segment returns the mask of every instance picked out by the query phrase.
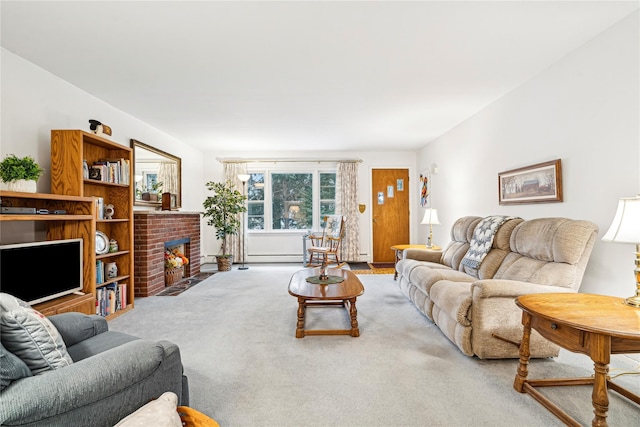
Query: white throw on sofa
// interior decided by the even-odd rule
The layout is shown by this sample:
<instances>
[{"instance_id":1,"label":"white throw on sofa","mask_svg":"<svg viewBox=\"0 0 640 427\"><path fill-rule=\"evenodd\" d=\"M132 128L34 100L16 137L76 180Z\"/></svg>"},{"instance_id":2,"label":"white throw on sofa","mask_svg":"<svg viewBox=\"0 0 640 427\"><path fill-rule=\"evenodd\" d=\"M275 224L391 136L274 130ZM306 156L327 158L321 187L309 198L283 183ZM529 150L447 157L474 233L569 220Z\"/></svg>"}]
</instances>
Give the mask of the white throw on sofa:
<instances>
[{"instance_id":1,"label":"white throw on sofa","mask_svg":"<svg viewBox=\"0 0 640 427\"><path fill-rule=\"evenodd\" d=\"M489 251L477 268L468 267L462 263L474 235L474 231L483 218L471 216L456 220L451 231L451 242L442 253L418 249L406 250L397 265L399 288L464 354L481 358L516 358L520 355L517 344L522 338L521 311L515 304L515 297L532 293L577 292L598 233L598 227L589 221L560 218L539 218L525 221L519 218L508 218L498 227ZM531 357L556 357L559 349L534 331L531 338Z\"/></svg>"}]
</instances>

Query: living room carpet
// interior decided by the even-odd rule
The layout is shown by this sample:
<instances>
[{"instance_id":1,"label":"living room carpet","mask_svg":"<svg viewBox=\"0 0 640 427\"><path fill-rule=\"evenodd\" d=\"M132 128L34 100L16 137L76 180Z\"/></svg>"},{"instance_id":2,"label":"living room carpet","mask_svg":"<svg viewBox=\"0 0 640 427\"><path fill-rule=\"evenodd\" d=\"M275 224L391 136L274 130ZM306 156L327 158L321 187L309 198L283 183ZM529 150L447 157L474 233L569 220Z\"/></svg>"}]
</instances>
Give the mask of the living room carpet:
<instances>
[{"instance_id":1,"label":"living room carpet","mask_svg":"<svg viewBox=\"0 0 640 427\"><path fill-rule=\"evenodd\" d=\"M311 336L295 339L297 301L286 292L291 275L302 267L298 265L266 266L252 265L248 271L235 270L214 275L173 298L151 297L135 299L135 309L109 322L110 329L133 334L148 339L167 339L179 345L186 374L189 378L191 406L217 420L221 426L506 426L560 426L565 425L528 395L519 394L512 388L518 360L481 360L465 356L402 295L391 275L358 275L366 290L357 302L360 337L340 336ZM589 357L563 352L558 359L531 360L529 371L532 378L592 375L592 364ZM590 386L543 390L561 407L566 409L584 425L590 425L593 414ZM307 309L306 328L349 328L349 319L344 309L324 307ZM608 422L612 426L637 426L640 408L611 392ZM612 355L611 373L637 366L629 357ZM635 392L640 392L638 377L624 376L615 380Z\"/></svg>"}]
</instances>

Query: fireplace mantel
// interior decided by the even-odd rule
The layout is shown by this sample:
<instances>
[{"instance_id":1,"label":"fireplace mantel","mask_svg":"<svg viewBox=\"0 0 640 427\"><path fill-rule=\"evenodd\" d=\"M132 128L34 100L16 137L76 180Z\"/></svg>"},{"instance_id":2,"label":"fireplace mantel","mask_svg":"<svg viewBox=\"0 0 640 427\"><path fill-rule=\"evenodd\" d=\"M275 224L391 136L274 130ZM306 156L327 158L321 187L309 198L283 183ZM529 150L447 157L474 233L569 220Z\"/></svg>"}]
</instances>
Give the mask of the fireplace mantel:
<instances>
[{"instance_id":1,"label":"fireplace mantel","mask_svg":"<svg viewBox=\"0 0 640 427\"><path fill-rule=\"evenodd\" d=\"M201 264L200 249L201 244L200 239L201 212L169 211L141 211L134 211L134 267L136 272L134 285L136 297L143 297L155 295L165 289L164 259L165 242L188 239L189 243L185 245L185 256L189 259L189 263L185 267L185 276L190 277L199 273Z\"/></svg>"}]
</instances>

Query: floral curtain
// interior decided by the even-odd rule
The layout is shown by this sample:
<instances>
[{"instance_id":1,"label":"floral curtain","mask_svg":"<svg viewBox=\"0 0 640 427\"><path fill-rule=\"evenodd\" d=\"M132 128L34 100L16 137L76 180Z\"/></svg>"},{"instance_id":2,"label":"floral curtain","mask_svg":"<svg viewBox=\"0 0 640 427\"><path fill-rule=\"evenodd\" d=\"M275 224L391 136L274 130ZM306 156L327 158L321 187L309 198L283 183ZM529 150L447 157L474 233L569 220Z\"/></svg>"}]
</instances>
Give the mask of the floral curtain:
<instances>
[{"instance_id":1,"label":"floral curtain","mask_svg":"<svg viewBox=\"0 0 640 427\"><path fill-rule=\"evenodd\" d=\"M237 235L232 235L227 237L231 253L233 256L233 262L240 263L247 259L243 249L246 248L246 214L239 214L242 225ZM238 174L247 174L247 164L244 162L224 162L225 179L230 181L235 184L236 189L242 193L243 191L243 183L238 178ZM243 240L245 244L243 245Z\"/></svg>"},{"instance_id":2,"label":"floral curtain","mask_svg":"<svg viewBox=\"0 0 640 427\"><path fill-rule=\"evenodd\" d=\"M175 163L160 162L158 170L158 176L157 181L163 183L161 192L167 192L177 194L178 192L178 178L177 167Z\"/></svg>"},{"instance_id":3,"label":"floral curtain","mask_svg":"<svg viewBox=\"0 0 640 427\"><path fill-rule=\"evenodd\" d=\"M340 259L347 261L359 261L360 257L358 204L358 161L339 161L337 165L336 181L336 202L339 213L345 217L345 235L340 247Z\"/></svg>"}]
</instances>

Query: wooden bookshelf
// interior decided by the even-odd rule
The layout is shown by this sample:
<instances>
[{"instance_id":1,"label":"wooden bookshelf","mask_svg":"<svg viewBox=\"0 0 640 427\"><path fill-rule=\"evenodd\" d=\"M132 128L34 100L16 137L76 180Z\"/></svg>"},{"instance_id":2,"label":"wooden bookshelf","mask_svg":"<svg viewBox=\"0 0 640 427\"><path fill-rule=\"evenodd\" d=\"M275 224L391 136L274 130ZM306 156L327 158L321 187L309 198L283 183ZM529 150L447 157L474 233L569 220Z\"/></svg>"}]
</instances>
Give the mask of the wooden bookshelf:
<instances>
[{"instance_id":1,"label":"wooden bookshelf","mask_svg":"<svg viewBox=\"0 0 640 427\"><path fill-rule=\"evenodd\" d=\"M98 255L98 258L105 262L116 262L118 269L117 282L127 284L127 308L109 315L108 320L133 308L134 304L133 239L133 188L131 176L118 182L109 182L90 179L86 178L83 165L85 160L89 167L102 160L119 159L129 164L129 176L132 165L132 148L121 145L110 140L81 130L51 130L51 192L55 194L82 197L103 198L104 205L113 204L115 213L112 220L95 218L95 230L92 237L90 247L95 251L95 231L101 231L110 239L116 239L119 248L117 252ZM117 280L112 280L96 285L95 266L96 256L94 251L93 262L94 275L88 289L95 297L96 289ZM96 208L96 216L100 215Z\"/></svg>"},{"instance_id":2,"label":"wooden bookshelf","mask_svg":"<svg viewBox=\"0 0 640 427\"><path fill-rule=\"evenodd\" d=\"M46 209L50 212L57 210L65 210L66 214L0 214L0 222L22 222L27 221L45 223L47 231L47 240L58 240L76 238L82 238L84 243L83 248L83 291L86 295L79 295L73 294L54 299L34 306L34 308L46 315L55 314L70 311L75 311L90 314L95 313L95 299L93 294L95 278L95 254L94 250L95 222L95 202L93 197L70 196L38 193L28 193L0 191L0 196L3 206L8 206L41 209Z\"/></svg>"}]
</instances>

